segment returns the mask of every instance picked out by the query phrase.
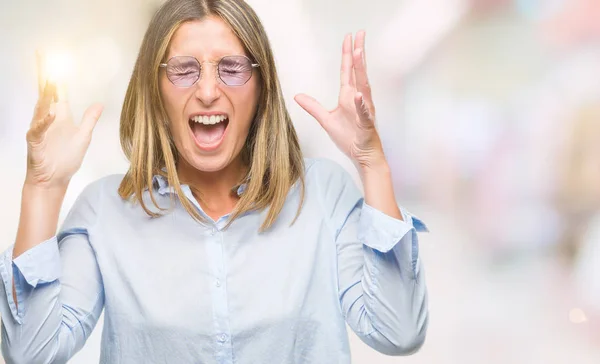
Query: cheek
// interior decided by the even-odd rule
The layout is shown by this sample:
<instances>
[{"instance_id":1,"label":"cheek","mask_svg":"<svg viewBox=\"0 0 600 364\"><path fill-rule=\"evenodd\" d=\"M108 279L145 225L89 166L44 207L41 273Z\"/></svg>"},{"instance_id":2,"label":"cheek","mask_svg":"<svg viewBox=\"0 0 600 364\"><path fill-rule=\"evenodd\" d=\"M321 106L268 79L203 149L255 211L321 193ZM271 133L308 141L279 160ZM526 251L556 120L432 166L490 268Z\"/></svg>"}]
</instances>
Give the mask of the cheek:
<instances>
[{"instance_id":1,"label":"cheek","mask_svg":"<svg viewBox=\"0 0 600 364\"><path fill-rule=\"evenodd\" d=\"M181 129L179 120L181 113L178 109L177 100L178 99L171 88L168 80L166 81L161 79L159 85L159 89L161 96L163 106L167 114L167 123L169 131L174 140L175 144L179 146L180 137L181 133L180 132Z\"/></svg>"},{"instance_id":2,"label":"cheek","mask_svg":"<svg viewBox=\"0 0 600 364\"><path fill-rule=\"evenodd\" d=\"M245 123L245 126L249 126L253 120L257 109L260 95L260 90L258 85L254 84L241 94L239 98L240 110L242 112Z\"/></svg>"},{"instance_id":3,"label":"cheek","mask_svg":"<svg viewBox=\"0 0 600 364\"><path fill-rule=\"evenodd\" d=\"M160 84L160 92L162 99L164 108L172 122L175 117L179 108L178 101L181 98L176 95L176 93L167 79L166 81L166 77L161 77Z\"/></svg>"},{"instance_id":4,"label":"cheek","mask_svg":"<svg viewBox=\"0 0 600 364\"><path fill-rule=\"evenodd\" d=\"M182 115L183 105L182 101L184 98L175 91L171 86L168 80L161 79L160 86L160 91L163 104L165 110L169 119L169 124L177 124Z\"/></svg>"}]
</instances>

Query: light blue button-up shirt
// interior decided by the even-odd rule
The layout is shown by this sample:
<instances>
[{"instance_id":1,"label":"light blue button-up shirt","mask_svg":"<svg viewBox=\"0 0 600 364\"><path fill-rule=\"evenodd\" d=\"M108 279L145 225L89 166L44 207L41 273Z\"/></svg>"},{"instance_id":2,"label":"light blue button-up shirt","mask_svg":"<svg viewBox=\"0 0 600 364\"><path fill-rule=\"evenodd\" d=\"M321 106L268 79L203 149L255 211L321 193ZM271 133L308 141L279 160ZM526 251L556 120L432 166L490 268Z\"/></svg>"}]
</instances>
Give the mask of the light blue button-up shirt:
<instances>
[{"instance_id":1,"label":"light blue button-up shirt","mask_svg":"<svg viewBox=\"0 0 600 364\"><path fill-rule=\"evenodd\" d=\"M149 218L139 205L122 200L116 191L123 176L109 176L89 185L75 202L57 236L34 247L12 261L12 246L0 257L2 334L2 352L7 363L64 363L81 349L105 308L100 363L252 364L351 363L346 322L366 344L381 352L392 355L408 354L418 349L424 341L428 318L427 297L416 232L426 228L419 220L402 210L404 221L392 218L364 203L360 192L347 173L339 165L324 159L306 159L306 200L298 219L290 226L296 214L300 195L297 185L292 188L280 216L269 231L257 233L266 212L252 212L239 217L226 231L227 215L215 222L203 213L210 224L196 223L176 200L174 210L163 217ZM169 206L173 192L162 178L156 178L157 199L161 206ZM187 198L201 211L188 186L182 186ZM15 280L17 305L13 302L12 289L13 276Z\"/></svg>"}]
</instances>

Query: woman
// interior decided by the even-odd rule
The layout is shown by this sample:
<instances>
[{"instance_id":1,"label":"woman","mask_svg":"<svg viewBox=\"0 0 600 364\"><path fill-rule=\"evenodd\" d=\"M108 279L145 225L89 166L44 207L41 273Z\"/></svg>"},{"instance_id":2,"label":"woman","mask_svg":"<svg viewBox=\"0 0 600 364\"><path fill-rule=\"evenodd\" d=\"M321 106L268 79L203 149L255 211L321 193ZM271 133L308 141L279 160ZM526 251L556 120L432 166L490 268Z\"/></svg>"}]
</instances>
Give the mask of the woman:
<instances>
[{"instance_id":1,"label":"woman","mask_svg":"<svg viewBox=\"0 0 600 364\"><path fill-rule=\"evenodd\" d=\"M151 21L141 48L126 95L121 118L121 144L131 163L126 176L108 176L88 186L76 201L59 233L55 235L60 207L70 178L80 166L102 106L96 105L87 110L79 127L72 123L65 100L56 100L55 85L47 85L38 103L28 135L28 169L23 191L20 224L15 244L0 259L4 293L0 306L3 323L2 351L8 363L64 363L82 348L104 307L105 314L100 363L350 363L346 323L369 345L384 354L399 355L415 352L424 342L428 315L426 289L418 253L416 229L424 226L396 206L389 170L374 123L375 114L367 79L364 52L364 31L358 34L353 48L351 34L344 39L339 106L330 113L307 95L298 95L295 100L318 121L358 168L365 189L365 199L342 168L327 160L304 160L284 102L267 36L255 12L242 0L168 0Z\"/></svg>"}]
</instances>

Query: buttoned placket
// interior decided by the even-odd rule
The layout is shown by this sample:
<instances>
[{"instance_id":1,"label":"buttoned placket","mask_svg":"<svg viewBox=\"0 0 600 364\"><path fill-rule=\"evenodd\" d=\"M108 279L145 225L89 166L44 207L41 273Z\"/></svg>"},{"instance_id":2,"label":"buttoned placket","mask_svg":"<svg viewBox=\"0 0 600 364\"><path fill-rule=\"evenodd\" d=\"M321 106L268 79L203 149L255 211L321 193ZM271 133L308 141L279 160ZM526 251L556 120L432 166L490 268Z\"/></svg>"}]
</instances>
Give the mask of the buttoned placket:
<instances>
[{"instance_id":1,"label":"buttoned placket","mask_svg":"<svg viewBox=\"0 0 600 364\"><path fill-rule=\"evenodd\" d=\"M191 192L189 186L183 184L182 189L185 195L188 199L208 221L208 225L202 225L203 234L206 239L206 246L207 260L213 281L210 285L210 297L212 298L214 331L215 349L215 357L219 364L233 364L233 351L229 321L229 305L227 293L227 271L225 255L223 244L226 233L222 230L226 223L228 215L223 216L216 222L206 215ZM165 185L165 180L159 179L159 194L174 193L173 189ZM240 194L244 192L245 184L238 188L237 193Z\"/></svg>"}]
</instances>

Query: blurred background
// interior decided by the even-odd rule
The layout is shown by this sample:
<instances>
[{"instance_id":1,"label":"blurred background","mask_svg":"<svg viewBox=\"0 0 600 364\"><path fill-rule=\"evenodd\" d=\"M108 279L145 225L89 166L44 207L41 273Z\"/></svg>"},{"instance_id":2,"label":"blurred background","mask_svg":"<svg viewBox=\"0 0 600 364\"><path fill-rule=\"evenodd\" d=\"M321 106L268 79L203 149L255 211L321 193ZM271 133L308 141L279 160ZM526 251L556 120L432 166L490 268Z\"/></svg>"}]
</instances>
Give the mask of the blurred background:
<instances>
[{"instance_id":1,"label":"blurred background","mask_svg":"<svg viewBox=\"0 0 600 364\"><path fill-rule=\"evenodd\" d=\"M354 364L413 363L504 363L600 363L600 0L317 0L248 0L262 19L272 42L285 95L306 155L335 159L353 173L353 168L314 121L293 102L295 93L306 92L333 108L337 99L342 41L345 33L367 29L367 59L378 115L378 124L392 168L399 202L426 222L432 232L421 236L421 250L430 291L430 324L427 342L418 354L403 359L377 354L351 335ZM91 102L102 101L106 106L81 171L74 177L63 208L63 218L83 186L109 173L125 173L127 163L118 144L119 114L126 87L147 22L162 0L24 0L16 1L0 0L0 156L3 165L0 189L6 193L0 211L0 249L10 246L16 234L21 189L25 170L25 135L37 96L35 49L68 49L77 59L69 73L69 96L77 120ZM70 363L98 363L101 321L86 346Z\"/></svg>"}]
</instances>

